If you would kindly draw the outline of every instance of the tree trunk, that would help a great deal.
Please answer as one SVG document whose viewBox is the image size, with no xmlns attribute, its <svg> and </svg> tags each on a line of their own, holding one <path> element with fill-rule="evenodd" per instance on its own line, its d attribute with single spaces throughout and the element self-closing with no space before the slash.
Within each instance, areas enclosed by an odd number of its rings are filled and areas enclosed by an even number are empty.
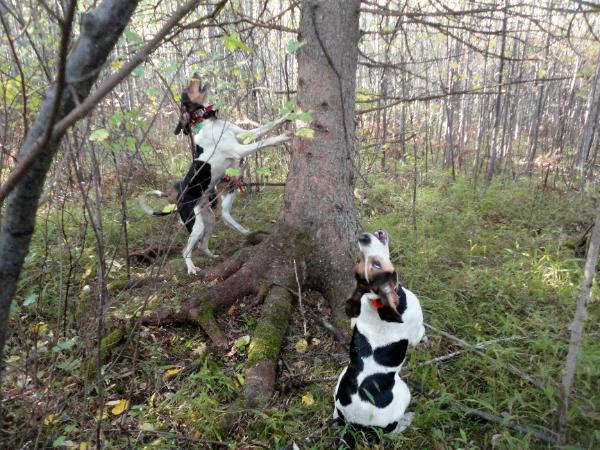
<svg viewBox="0 0 600 450">
<path fill-rule="evenodd" d="M 0 361 L 2 361 L 3 350 L 6 338 L 10 307 L 24 259 L 27 254 L 34 229 L 38 202 L 43 189 L 45 178 L 62 138 L 61 135 L 50 140 L 24 177 L 20 180 L 8 198 L 0 230 Z M 74 109 L 76 105 L 88 96 L 101 68 L 136 8 L 138 0 L 105 0 L 97 7 L 87 12 L 82 19 L 81 34 L 74 49 L 70 53 L 66 66 L 65 77 L 67 86 L 64 90 L 59 105 L 57 121 L 63 118 Z M 26 158 L 45 134 L 52 119 L 56 91 L 56 86 L 41 106 L 39 114 L 30 130 L 18 155 L 19 160 Z"/>
<path fill-rule="evenodd" d="M 305 0 L 302 4 L 302 15 L 300 25 L 300 40 L 308 42 L 298 52 L 298 96 L 300 109 L 313 111 L 314 139 L 296 138 L 285 192 L 284 209 L 279 223 L 308 233 L 313 245 L 306 258 L 308 285 L 322 291 L 331 304 L 335 321 L 338 325 L 346 320 L 343 306 L 347 292 L 353 281 L 351 269 L 358 226 L 353 196 L 354 179 L 355 81 L 358 51 L 360 0 L 345 1 Z"/>
<path fill-rule="evenodd" d="M 561 442 L 566 443 L 567 422 L 569 398 L 573 383 L 576 369 L 577 358 L 587 316 L 587 310 L 590 299 L 592 286 L 596 268 L 600 244 L 600 207 L 597 212 L 593 230 L 588 249 L 581 285 L 580 293 L 577 305 L 574 319 L 570 326 L 571 334 L 568 353 L 564 369 L 560 393 L 560 404 L 558 408 L 558 429 Z"/>
</svg>

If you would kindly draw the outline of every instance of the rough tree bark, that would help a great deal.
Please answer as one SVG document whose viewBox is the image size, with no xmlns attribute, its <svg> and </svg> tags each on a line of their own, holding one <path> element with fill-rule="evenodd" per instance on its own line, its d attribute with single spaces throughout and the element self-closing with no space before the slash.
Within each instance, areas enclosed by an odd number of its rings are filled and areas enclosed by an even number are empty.
<svg viewBox="0 0 600 450">
<path fill-rule="evenodd" d="M 280 223 L 307 232 L 313 245 L 312 250 L 307 257 L 307 280 L 311 287 L 321 290 L 332 306 L 335 322 L 339 324 L 345 321 L 344 309 L 345 295 L 353 280 L 350 269 L 355 255 L 355 239 L 359 228 L 353 199 L 354 169 L 355 91 L 359 33 L 359 13 L 360 1 L 307 1 L 302 1 L 302 16 L 300 26 L 300 39 L 308 43 L 298 52 L 298 90 L 299 106 L 304 110 L 315 111 L 312 127 L 315 131 L 314 139 L 297 139 L 294 143 L 293 154 L 285 192 L 284 209 Z"/>
<path fill-rule="evenodd" d="M 142 319 L 142 323 L 150 325 L 189 321 L 201 326 L 214 344 L 224 350 L 229 344 L 214 317 L 244 296 L 255 295 L 260 300 L 266 298 L 257 329 L 250 344 L 246 378 L 248 384 L 244 390 L 246 403 L 251 405 L 273 393 L 276 363 L 291 313 L 291 292 L 297 292 L 296 275 L 303 286 L 321 291 L 331 303 L 335 323 L 343 324 L 347 321 L 344 312 L 345 298 L 352 283 L 353 249 L 358 227 L 353 198 L 354 174 L 353 167 L 354 151 L 355 82 L 358 52 L 360 0 L 303 0 L 301 13 L 300 38 L 305 44 L 298 52 L 298 99 L 301 110 L 313 110 L 314 139 L 295 138 L 282 213 L 270 236 L 252 250 L 245 248 L 218 266 L 203 272 L 203 281 L 222 279 L 220 283 L 208 288 L 182 306 L 178 311 L 158 310 Z"/>
<path fill-rule="evenodd" d="M 0 232 L 0 360 L 1 362 L 6 338 L 10 307 L 24 259 L 27 254 L 34 229 L 38 202 L 43 189 L 45 178 L 64 133 L 50 139 L 25 175 L 18 183 L 9 196 L 4 211 Z M 82 19 L 81 34 L 67 61 L 65 72 L 65 82 L 69 88 L 63 90 L 56 120 L 62 119 L 80 102 L 88 96 L 101 68 L 136 8 L 138 0 L 104 0 L 99 6 L 87 12 Z M 53 113 L 56 91 L 56 85 L 43 103 L 18 155 L 19 160 L 26 158 L 35 148 L 38 141 L 42 139 L 53 119 Z"/>
</svg>

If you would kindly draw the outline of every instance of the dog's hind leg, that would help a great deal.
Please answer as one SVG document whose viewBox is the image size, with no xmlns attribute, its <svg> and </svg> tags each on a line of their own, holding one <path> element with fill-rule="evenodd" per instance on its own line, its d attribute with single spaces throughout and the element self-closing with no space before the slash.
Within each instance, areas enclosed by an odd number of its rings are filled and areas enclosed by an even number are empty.
<svg viewBox="0 0 600 450">
<path fill-rule="evenodd" d="M 192 251 L 203 236 L 205 229 L 204 220 L 202 212 L 203 208 L 198 205 L 194 207 L 195 220 L 187 243 L 183 251 L 183 257 L 187 266 L 188 274 L 193 275 L 199 273 L 200 269 L 195 266 L 192 259 Z"/>
<path fill-rule="evenodd" d="M 414 413 L 410 412 L 405 412 L 405 414 L 398 420 L 396 428 L 389 434 L 399 434 L 406 430 L 410 425 L 412 422 L 414 418 Z"/>
<path fill-rule="evenodd" d="M 205 225 L 203 234 L 201 238 L 200 246 L 203 251 L 207 256 L 215 258 L 219 255 L 214 254 L 209 250 L 208 243 L 210 237 L 214 229 L 215 224 L 216 220 L 214 213 L 210 207 L 205 207 L 207 208 L 202 208 L 202 219 Z"/>
<path fill-rule="evenodd" d="M 230 211 L 236 194 L 235 191 L 231 193 L 227 192 L 222 195 L 221 202 L 221 216 L 225 224 L 236 230 L 242 234 L 246 235 L 250 233 L 250 231 L 237 222 L 231 215 Z"/>
</svg>

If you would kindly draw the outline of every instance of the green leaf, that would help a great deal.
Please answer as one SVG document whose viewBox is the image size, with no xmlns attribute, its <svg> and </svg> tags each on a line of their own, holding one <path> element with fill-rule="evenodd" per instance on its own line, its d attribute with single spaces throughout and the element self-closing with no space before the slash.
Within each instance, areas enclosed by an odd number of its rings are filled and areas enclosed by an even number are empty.
<svg viewBox="0 0 600 450">
<path fill-rule="evenodd" d="M 75 336 L 71 338 L 62 342 L 61 342 L 52 348 L 52 353 L 57 353 L 63 350 L 69 349 L 75 345 L 77 341 L 77 336 Z"/>
<path fill-rule="evenodd" d="M 309 128 L 300 128 L 300 129 L 296 131 L 295 135 L 299 137 L 310 139 L 312 139 L 314 136 L 314 130 L 313 130 Z"/>
<path fill-rule="evenodd" d="M 293 53 L 305 45 L 306 45 L 306 41 L 299 41 L 294 39 L 290 39 L 287 43 L 287 52 L 289 53 Z"/>
<path fill-rule="evenodd" d="M 135 32 L 131 30 L 124 30 L 123 34 L 129 41 L 138 43 L 143 42 L 143 39 L 140 35 Z"/>
<path fill-rule="evenodd" d="M 312 122 L 313 118 L 313 112 L 314 111 L 310 110 L 308 111 L 292 113 L 289 117 L 290 120 L 297 120 L 302 121 L 308 123 Z"/>
<path fill-rule="evenodd" d="M 95 142 L 101 142 L 107 139 L 109 135 L 109 132 L 104 128 L 94 130 L 90 135 L 89 138 L 90 141 Z"/>
<path fill-rule="evenodd" d="M 66 437 L 64 436 L 59 436 L 54 440 L 52 444 L 53 448 L 56 448 L 60 446 L 66 441 Z"/>
<path fill-rule="evenodd" d="M 234 344 L 236 348 L 240 350 L 246 347 L 250 342 L 250 337 L 248 334 L 237 339 Z"/>
<path fill-rule="evenodd" d="M 243 141 L 243 144 L 248 144 L 252 142 L 257 138 L 256 134 L 250 131 L 244 131 L 246 132 L 239 133 L 237 137 Z"/>
<path fill-rule="evenodd" d="M 247 52 L 251 52 L 251 48 L 247 46 L 244 42 L 242 42 L 237 32 L 233 32 L 225 37 L 225 48 L 230 52 L 240 49 Z"/>
<path fill-rule="evenodd" d="M 226 175 L 232 177 L 239 177 L 241 174 L 241 170 L 237 168 L 229 167 L 231 168 L 227 168 L 225 172 Z"/>
<path fill-rule="evenodd" d="M 143 73 L 144 71 L 144 67 L 140 64 L 132 71 L 132 75 L 136 77 L 140 77 Z"/>
<path fill-rule="evenodd" d="M 256 170 L 257 174 L 262 176 L 266 176 L 270 175 L 271 171 L 270 168 L 265 166 L 266 167 L 261 167 Z"/>
<path fill-rule="evenodd" d="M 177 210 L 177 206 L 174 204 L 168 204 L 170 205 L 166 205 L 162 210 L 162 212 L 166 213 L 170 213 L 175 211 Z"/>
<path fill-rule="evenodd" d="M 38 297 L 38 295 L 34 293 L 33 293 L 26 298 L 23 303 L 22 306 L 29 306 L 35 303 Z"/>
</svg>

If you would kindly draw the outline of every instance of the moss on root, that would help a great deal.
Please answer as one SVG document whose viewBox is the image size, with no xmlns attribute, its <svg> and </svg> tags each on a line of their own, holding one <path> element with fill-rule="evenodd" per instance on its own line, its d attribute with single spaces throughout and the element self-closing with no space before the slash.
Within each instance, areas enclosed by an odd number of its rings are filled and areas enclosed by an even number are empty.
<svg viewBox="0 0 600 450">
<path fill-rule="evenodd" d="M 250 368 L 267 359 L 275 360 L 279 354 L 282 340 L 286 332 L 292 308 L 292 300 L 291 295 L 287 289 L 278 286 L 274 286 L 270 291 L 265 300 L 259 321 L 248 349 L 248 357 L 246 367 Z"/>
<path fill-rule="evenodd" d="M 100 347 L 101 355 L 101 361 L 104 363 L 110 356 L 113 350 L 119 346 L 125 337 L 125 330 L 121 329 L 115 329 L 107 334 L 101 341 Z M 81 373 L 85 378 L 90 379 L 94 377 L 98 370 L 97 359 L 95 354 L 82 363 L 80 370 Z"/>
</svg>

